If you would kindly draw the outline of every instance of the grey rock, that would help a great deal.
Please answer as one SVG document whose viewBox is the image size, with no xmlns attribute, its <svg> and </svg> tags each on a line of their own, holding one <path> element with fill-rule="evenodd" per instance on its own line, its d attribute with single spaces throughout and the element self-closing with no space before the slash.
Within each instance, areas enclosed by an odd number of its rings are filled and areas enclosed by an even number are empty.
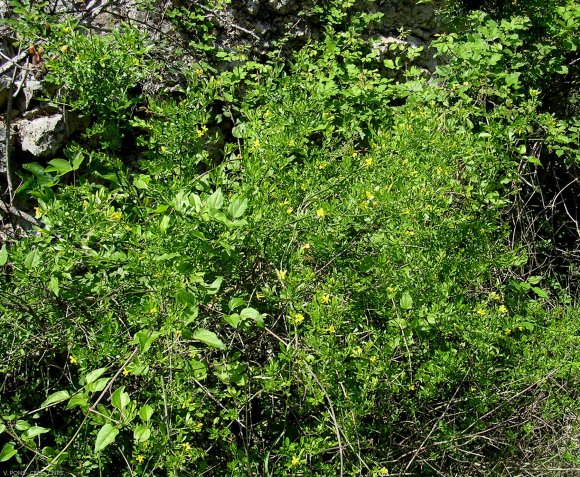
<svg viewBox="0 0 580 477">
<path fill-rule="evenodd" d="M 43 83 L 39 80 L 28 78 L 22 90 L 24 97 L 24 103 L 22 109 L 25 110 L 29 108 L 31 103 L 33 99 L 37 99 L 43 91 Z"/>
<path fill-rule="evenodd" d="M 71 116 L 59 113 L 49 116 L 45 116 L 29 120 L 21 120 L 18 125 L 18 135 L 21 148 L 23 151 L 28 152 L 37 157 L 49 157 L 57 153 L 64 145 L 66 141 L 78 126 L 78 122 Z"/>
</svg>

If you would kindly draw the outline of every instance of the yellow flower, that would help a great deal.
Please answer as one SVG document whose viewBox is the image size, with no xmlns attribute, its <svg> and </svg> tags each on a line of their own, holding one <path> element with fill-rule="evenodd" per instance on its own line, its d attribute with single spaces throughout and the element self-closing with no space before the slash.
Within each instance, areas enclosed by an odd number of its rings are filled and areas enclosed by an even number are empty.
<svg viewBox="0 0 580 477">
<path fill-rule="evenodd" d="M 186 442 L 182 444 L 182 447 L 187 451 L 191 450 L 191 447 L 189 443 L 187 442 Z"/>
<path fill-rule="evenodd" d="M 416 388 L 415 385 L 411 384 L 411 386 L 410 384 L 408 388 L 409 390 L 410 391 L 415 391 Z"/>
<path fill-rule="evenodd" d="M 368 206 L 367 202 L 364 201 L 360 203 L 360 208 L 365 209 L 369 208 L 368 207 Z"/>
<path fill-rule="evenodd" d="M 307 250 L 311 248 L 310 244 L 308 243 L 303 244 L 300 248 L 302 249 L 300 250 Z"/>
<path fill-rule="evenodd" d="M 505 314 L 509 311 L 508 310 L 506 306 L 502 305 L 501 305 L 498 310 L 500 313 Z"/>
<path fill-rule="evenodd" d="M 203 74 L 203 70 L 198 68 L 198 69 L 195 70 L 195 74 L 199 76 Z"/>
<path fill-rule="evenodd" d="M 292 214 L 293 210 L 291 207 L 288 207 L 286 211 L 288 215 Z"/>
<path fill-rule="evenodd" d="M 43 214 L 43 212 L 42 208 L 38 207 L 36 207 L 34 208 L 35 212 L 35 216 L 36 218 L 40 218 Z"/>
<path fill-rule="evenodd" d="M 202 429 L 203 425 L 203 423 L 199 422 L 195 424 L 195 428 L 199 430 Z"/>
<path fill-rule="evenodd" d="M 125 368 L 122 373 L 125 377 L 129 375 L 130 374 L 128 370 Z"/>
<path fill-rule="evenodd" d="M 363 351 L 361 347 L 359 346 L 357 346 L 357 347 L 353 349 L 352 354 L 355 357 L 359 357 L 361 356 Z"/>
<path fill-rule="evenodd" d="M 114 212 L 110 215 L 110 219 L 114 221 L 118 221 L 120 220 L 122 215 L 121 212 L 117 211 L 115 212 Z"/>
<path fill-rule="evenodd" d="M 377 361 L 377 360 L 376 356 L 371 356 L 371 358 L 369 360 L 371 364 L 375 364 Z"/>
<path fill-rule="evenodd" d="M 512 331 L 510 328 L 506 328 L 505 330 L 505 334 L 507 335 L 510 335 Z"/>
<path fill-rule="evenodd" d="M 323 208 L 320 208 L 316 210 L 316 213 L 317 217 L 322 218 L 324 218 L 326 214 Z"/>
<path fill-rule="evenodd" d="M 295 141 L 292 139 L 291 139 L 288 144 L 288 146 L 293 147 L 295 146 Z"/>
<path fill-rule="evenodd" d="M 320 170 L 324 170 L 327 166 L 328 168 L 329 163 L 327 161 L 323 161 L 325 162 L 320 163 L 318 167 Z"/>
<path fill-rule="evenodd" d="M 259 139 L 257 138 L 253 141 L 252 146 L 255 149 L 261 146 L 259 145 L 261 144 Z"/>
<path fill-rule="evenodd" d="M 201 127 L 203 128 L 197 130 L 197 137 L 200 138 L 208 131 L 207 125 L 206 127 L 205 125 Z"/>
<path fill-rule="evenodd" d="M 382 467 L 379 471 L 378 470 L 379 476 L 387 476 L 389 475 L 389 471 L 386 467 Z"/>
<path fill-rule="evenodd" d="M 144 459 L 143 455 L 137 455 L 136 458 L 135 458 L 138 463 L 142 463 L 144 460 Z"/>
<path fill-rule="evenodd" d="M 297 456 L 293 456 L 292 458 L 291 465 L 294 466 L 298 466 L 300 463 L 300 458 Z"/>
<path fill-rule="evenodd" d="M 156 307 L 154 307 L 150 309 L 149 312 L 151 314 L 156 314 L 158 312 L 158 308 Z"/>
<path fill-rule="evenodd" d="M 492 301 L 499 301 L 500 299 L 500 298 L 499 294 L 495 292 L 491 292 L 490 294 L 489 292 L 488 298 Z"/>
<path fill-rule="evenodd" d="M 294 320 L 296 324 L 299 324 L 303 322 L 304 320 L 305 319 L 303 314 L 302 314 L 299 313 L 294 315 Z"/>
<path fill-rule="evenodd" d="M 329 294 L 323 294 L 322 299 L 321 297 L 321 302 L 324 304 L 329 304 L 331 300 L 331 299 Z"/>
<path fill-rule="evenodd" d="M 368 191 L 365 192 L 365 193 L 368 200 L 373 200 L 374 198 L 374 194 L 372 192 Z"/>
<path fill-rule="evenodd" d="M 336 332 L 336 328 L 332 325 L 330 325 L 327 329 L 327 331 L 331 334 L 335 334 Z"/>
<path fill-rule="evenodd" d="M 77 358 L 71 355 L 69 358 L 70 363 L 72 364 L 76 364 L 77 362 Z"/>
<path fill-rule="evenodd" d="M 474 311 L 481 317 L 485 316 L 486 312 L 483 308 L 479 307 Z"/>
<path fill-rule="evenodd" d="M 284 281 L 286 279 L 287 275 L 287 271 L 285 270 L 278 270 L 276 273 L 278 278 L 280 281 Z"/>
<path fill-rule="evenodd" d="M 369 167 L 373 165 L 373 159 L 371 158 L 367 158 L 364 162 L 364 167 Z"/>
</svg>

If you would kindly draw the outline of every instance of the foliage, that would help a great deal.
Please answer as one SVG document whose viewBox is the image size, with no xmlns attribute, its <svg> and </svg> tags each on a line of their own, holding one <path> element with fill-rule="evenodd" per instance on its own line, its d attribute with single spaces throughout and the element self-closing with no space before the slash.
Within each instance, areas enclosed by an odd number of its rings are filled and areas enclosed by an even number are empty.
<svg viewBox="0 0 580 477">
<path fill-rule="evenodd" d="M 82 113 L 130 128 L 137 137 L 131 163 L 114 148 L 70 143 L 63 158 L 24 167 L 32 174 L 18 193 L 36 201 L 42 229 L 0 249 L 0 342 L 4 352 L 0 431 L 7 441 L 0 452 L 2 462 L 40 472 L 59 471 L 80 475 L 389 475 L 499 475 L 552 462 L 569 469 L 578 467 L 577 420 L 580 318 L 572 297 L 556 276 L 529 269 L 529 244 L 514 237 L 509 215 L 524 186 L 522 171 L 542 163 L 538 140 L 572 163 L 578 155 L 574 125 L 545 112 L 536 87 L 562 65 L 555 52 L 533 72 L 523 41 L 530 23 L 521 16 L 498 22 L 477 13 L 471 33 L 444 35 L 433 45 L 446 60 L 432 80 L 410 67 L 400 83 L 383 76 L 383 62 L 359 28 L 328 28 L 325 38 L 297 52 L 291 61 L 247 62 L 240 55 L 226 71 L 202 61 L 184 72 L 188 85 L 174 98 L 130 96 L 129 91 L 151 72 L 143 39 L 129 29 L 98 37 L 76 28 L 63 52 L 47 66 L 53 83 L 67 86 L 59 98 Z M 336 1 L 318 6 L 344 27 L 345 18 Z M 93 84 L 96 77 L 107 77 L 107 86 Z M 220 61 L 236 55 L 223 52 Z"/>
</svg>

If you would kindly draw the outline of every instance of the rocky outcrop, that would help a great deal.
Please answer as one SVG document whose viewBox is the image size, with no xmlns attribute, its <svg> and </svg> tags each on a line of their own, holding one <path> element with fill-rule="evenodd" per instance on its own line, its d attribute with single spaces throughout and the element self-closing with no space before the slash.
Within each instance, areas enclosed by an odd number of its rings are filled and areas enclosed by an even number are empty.
<svg viewBox="0 0 580 477">
<path fill-rule="evenodd" d="M 47 158 L 55 155 L 65 144 L 67 140 L 76 128 L 76 121 L 72 121 L 69 114 L 58 113 L 48 116 L 42 116 L 31 119 L 22 119 L 17 123 L 19 144 L 22 151 L 29 153 L 36 157 L 43 158 Z M 34 116 L 34 111 L 29 115 Z"/>
</svg>

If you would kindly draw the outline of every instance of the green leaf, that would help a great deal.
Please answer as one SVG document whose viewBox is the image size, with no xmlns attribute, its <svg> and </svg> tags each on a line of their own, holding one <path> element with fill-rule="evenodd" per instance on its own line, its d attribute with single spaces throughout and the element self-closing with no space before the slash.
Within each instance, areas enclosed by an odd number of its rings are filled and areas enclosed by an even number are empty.
<svg viewBox="0 0 580 477">
<path fill-rule="evenodd" d="M 133 344 L 138 344 L 140 353 L 146 353 L 150 348 L 152 344 L 161 334 L 160 332 L 154 331 L 143 330 L 136 333 L 134 338 L 132 341 Z"/>
<path fill-rule="evenodd" d="M 44 408 L 70 398 L 70 396 L 69 392 L 65 390 L 61 390 L 56 392 L 52 394 L 41 404 L 41 408 Z"/>
<path fill-rule="evenodd" d="M 400 304 L 401 308 L 405 310 L 409 310 L 412 309 L 413 305 L 413 301 L 411 296 L 408 292 L 404 292 L 400 300 Z"/>
<path fill-rule="evenodd" d="M 246 300 L 239 298 L 233 298 L 228 302 L 228 307 L 230 311 L 234 311 L 235 309 L 245 305 L 246 304 Z"/>
<path fill-rule="evenodd" d="M 94 451 L 96 453 L 101 451 L 115 440 L 116 437 L 119 432 L 115 427 L 108 423 L 107 423 L 99 431 L 95 442 Z"/>
<path fill-rule="evenodd" d="M 225 321 L 235 328 L 237 328 L 242 319 L 239 314 L 235 313 L 235 314 L 228 315 L 224 315 L 223 317 Z"/>
<path fill-rule="evenodd" d="M 548 293 L 540 288 L 538 287 L 532 287 L 532 289 L 536 294 L 539 297 L 544 299 L 548 299 L 549 297 Z"/>
<path fill-rule="evenodd" d="M 8 254 L 6 246 L 6 244 L 3 244 L 2 248 L 0 250 L 0 266 L 4 266 L 7 263 L 8 259 Z"/>
<path fill-rule="evenodd" d="M 214 332 L 204 329 L 199 329 L 193 334 L 192 338 L 205 344 L 209 346 L 224 350 L 227 348 L 224 344 L 217 336 Z"/>
<path fill-rule="evenodd" d="M 52 276 L 49 281 L 48 285 L 48 289 L 53 292 L 55 296 L 59 296 L 59 282 L 57 277 L 56 276 Z"/>
<path fill-rule="evenodd" d="M 0 462 L 4 462 L 8 460 L 12 457 L 17 454 L 17 452 L 14 448 L 14 444 L 10 443 L 8 443 L 3 446 L 2 451 L 0 451 Z"/>
<path fill-rule="evenodd" d="M 1 423 L 0 424 L 0 434 L 1 434 L 5 431 L 6 427 L 5 424 Z"/>
<path fill-rule="evenodd" d="M 206 199 L 206 206 L 211 210 L 220 210 L 223 205 L 223 195 L 221 191 L 221 189 L 217 189 L 213 194 Z"/>
<path fill-rule="evenodd" d="M 150 437 L 151 436 L 151 432 L 149 428 L 144 425 L 140 425 L 134 429 L 134 438 L 136 442 L 143 442 L 147 441 Z"/>
<path fill-rule="evenodd" d="M 169 226 L 170 221 L 170 217 L 168 215 L 164 215 L 161 220 L 160 225 L 159 227 L 162 234 L 165 234 Z"/>
<path fill-rule="evenodd" d="M 248 203 L 247 199 L 243 198 L 236 198 L 228 205 L 228 213 L 232 219 L 236 219 L 242 216 L 247 208 Z"/>
<path fill-rule="evenodd" d="M 73 170 L 73 168 L 70 163 L 66 160 L 62 159 L 53 159 L 47 163 L 51 165 L 45 168 L 45 172 L 57 172 L 58 175 L 61 176 Z"/>
<path fill-rule="evenodd" d="M 30 428 L 31 426 L 30 424 L 25 421 L 21 420 L 18 420 L 15 425 L 15 428 L 20 431 L 24 431 Z"/>
<path fill-rule="evenodd" d="M 46 433 L 50 431 L 50 429 L 38 426 L 33 426 L 28 429 L 25 434 L 27 438 L 33 438 L 41 434 L 42 434 Z"/>
<path fill-rule="evenodd" d="M 94 382 L 87 384 L 86 389 L 89 392 L 93 393 L 102 391 L 106 386 L 110 380 L 112 378 L 99 378 Z"/>
<path fill-rule="evenodd" d="M 140 418 L 145 422 L 149 421 L 152 416 L 154 412 L 153 408 L 146 404 L 140 408 L 139 413 L 138 413 Z"/>
<path fill-rule="evenodd" d="M 88 407 L 89 404 L 88 399 L 88 395 L 84 393 L 78 393 L 80 394 L 73 395 L 68 402 L 66 407 L 67 409 L 71 409 L 78 406 L 79 407 Z"/>
<path fill-rule="evenodd" d="M 112 393 L 111 398 L 111 402 L 113 406 L 122 411 L 130 402 L 130 398 L 128 393 L 124 392 L 125 387 L 121 385 L 116 391 Z"/>
<path fill-rule="evenodd" d="M 27 269 L 31 269 L 37 267 L 40 263 L 40 255 L 37 248 L 29 252 L 27 255 L 24 261 L 24 265 Z"/>
<path fill-rule="evenodd" d="M 103 373 L 107 371 L 107 367 L 103 367 L 95 370 L 89 373 L 85 376 L 85 380 L 87 384 L 89 384 L 93 382 L 99 378 Z"/>
<path fill-rule="evenodd" d="M 256 323 L 258 327 L 263 328 L 265 325 L 263 317 L 263 315 L 258 311 L 253 308 L 246 308 L 241 311 L 240 315 L 242 319 L 247 319 L 245 318 L 253 319 Z"/>
</svg>

